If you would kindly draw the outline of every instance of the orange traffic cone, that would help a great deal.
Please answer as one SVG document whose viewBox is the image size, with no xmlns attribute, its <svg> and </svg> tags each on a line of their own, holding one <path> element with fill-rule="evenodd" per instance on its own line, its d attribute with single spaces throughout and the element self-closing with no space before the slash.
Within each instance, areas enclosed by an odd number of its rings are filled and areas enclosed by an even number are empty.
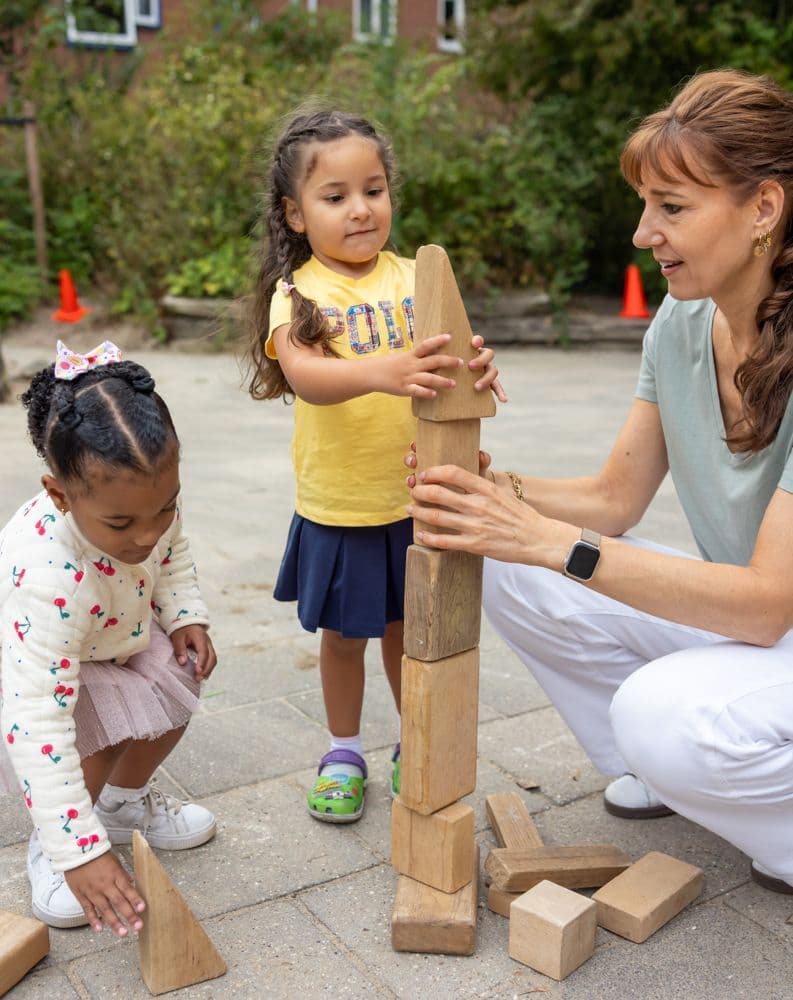
<svg viewBox="0 0 793 1000">
<path fill-rule="evenodd" d="M 62 322 L 75 323 L 84 317 L 91 310 L 80 305 L 77 296 L 73 281 L 69 271 L 64 269 L 59 272 L 60 286 L 60 308 L 53 314 L 52 319 Z"/>
<path fill-rule="evenodd" d="M 625 278 L 622 310 L 619 314 L 621 318 L 638 319 L 650 318 L 650 314 L 647 307 L 639 269 L 637 265 L 633 264 L 627 267 Z"/>
</svg>

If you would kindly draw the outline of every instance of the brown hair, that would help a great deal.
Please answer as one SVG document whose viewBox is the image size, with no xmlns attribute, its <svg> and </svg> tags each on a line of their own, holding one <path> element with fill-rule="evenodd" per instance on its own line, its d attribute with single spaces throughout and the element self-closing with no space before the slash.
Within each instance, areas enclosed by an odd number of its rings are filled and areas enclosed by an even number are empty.
<svg viewBox="0 0 793 1000">
<path fill-rule="evenodd" d="M 263 218 L 265 234 L 260 250 L 260 260 L 249 316 L 250 338 L 247 355 L 250 394 L 256 399 L 276 398 L 292 392 L 278 361 L 266 356 L 265 346 L 269 332 L 270 305 L 278 282 L 282 279 L 292 285 L 294 272 L 310 258 L 312 251 L 305 234 L 294 232 L 286 221 L 283 202 L 285 196 L 298 201 L 300 182 L 311 173 L 314 163 L 305 157 L 306 147 L 315 142 L 324 143 L 355 135 L 370 139 L 375 145 L 382 162 L 392 200 L 396 181 L 396 170 L 390 142 L 365 119 L 335 110 L 316 109 L 295 114 L 275 142 Z M 289 334 L 291 341 L 309 344 L 321 344 L 326 353 L 334 354 L 331 328 L 316 303 L 294 288 L 291 292 L 292 318 Z"/>
<path fill-rule="evenodd" d="M 735 384 L 742 398 L 743 420 L 727 431 L 726 442 L 739 451 L 760 451 L 775 439 L 793 388 L 793 171 L 793 96 L 768 78 L 731 70 L 722 70 L 695 75 L 666 108 L 645 118 L 623 148 L 620 164 L 624 177 L 635 189 L 641 185 L 643 171 L 649 169 L 668 182 L 682 175 L 703 186 L 722 184 L 731 189 L 739 205 L 748 199 L 763 182 L 774 179 L 785 189 L 785 208 L 772 245 L 771 273 L 774 289 L 758 306 L 756 320 L 759 336 L 755 351 L 736 369 Z"/>
</svg>

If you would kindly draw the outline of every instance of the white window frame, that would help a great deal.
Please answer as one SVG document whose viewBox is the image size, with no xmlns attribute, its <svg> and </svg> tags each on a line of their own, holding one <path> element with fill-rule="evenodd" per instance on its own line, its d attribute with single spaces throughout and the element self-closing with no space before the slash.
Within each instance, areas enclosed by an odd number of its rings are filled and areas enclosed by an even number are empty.
<svg viewBox="0 0 793 1000">
<path fill-rule="evenodd" d="M 384 35 L 382 29 L 381 17 L 383 0 L 372 0 L 372 24 L 370 32 L 361 31 L 361 0 L 353 0 L 353 37 L 356 42 L 380 42 L 384 44 L 392 44 L 396 36 L 398 20 L 397 13 L 398 4 L 397 0 L 390 0 L 390 11 L 388 33 Z"/>
<path fill-rule="evenodd" d="M 444 16 L 446 3 L 442 0 L 438 0 L 438 29 L 437 48 L 443 52 L 459 54 L 464 51 L 462 38 L 465 30 L 465 0 L 454 0 L 454 11 L 453 18 L 457 31 L 457 36 L 453 39 L 446 38 L 443 33 L 444 26 L 446 22 Z"/>
<path fill-rule="evenodd" d="M 162 24 L 161 0 L 149 0 L 151 9 L 151 13 L 147 15 L 140 13 L 140 0 L 135 0 L 135 22 L 138 27 L 143 27 L 153 29 L 160 29 Z"/>
<path fill-rule="evenodd" d="M 68 43 L 79 46 L 126 49 L 133 48 L 137 43 L 136 8 L 136 0 L 123 0 L 124 8 L 124 31 L 117 33 L 107 33 L 91 31 L 84 31 L 77 28 L 75 17 L 71 10 L 70 0 L 66 0 L 66 35 Z"/>
</svg>

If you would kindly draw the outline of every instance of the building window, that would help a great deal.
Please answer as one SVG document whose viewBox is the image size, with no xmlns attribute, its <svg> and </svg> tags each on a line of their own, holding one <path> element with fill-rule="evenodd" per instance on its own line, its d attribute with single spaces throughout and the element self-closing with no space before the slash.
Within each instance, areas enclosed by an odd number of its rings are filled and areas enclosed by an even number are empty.
<svg viewBox="0 0 793 1000">
<path fill-rule="evenodd" d="M 459 53 L 463 52 L 463 42 L 465 26 L 465 0 L 439 0 L 438 7 L 438 47 L 441 51 Z"/>
<path fill-rule="evenodd" d="M 137 26 L 155 29 L 159 29 L 162 23 L 161 16 L 161 0 L 135 0 L 135 21 Z"/>
<path fill-rule="evenodd" d="M 136 0 L 66 0 L 66 9 L 67 41 L 74 45 L 113 48 L 133 48 L 137 41 L 136 18 Z"/>
<path fill-rule="evenodd" d="M 397 0 L 354 0 L 353 7 L 353 31 L 355 39 L 359 41 L 378 41 L 389 42 L 393 40 L 396 34 L 396 12 Z"/>
</svg>

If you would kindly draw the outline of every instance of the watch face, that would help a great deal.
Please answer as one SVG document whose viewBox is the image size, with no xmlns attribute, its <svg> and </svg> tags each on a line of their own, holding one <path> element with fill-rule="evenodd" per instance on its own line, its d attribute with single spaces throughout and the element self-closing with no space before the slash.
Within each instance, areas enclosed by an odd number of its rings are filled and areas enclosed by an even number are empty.
<svg viewBox="0 0 793 1000">
<path fill-rule="evenodd" d="M 589 580 L 592 576 L 600 556 L 599 549 L 579 541 L 573 547 L 565 567 L 567 574 L 582 580 Z"/>
</svg>

